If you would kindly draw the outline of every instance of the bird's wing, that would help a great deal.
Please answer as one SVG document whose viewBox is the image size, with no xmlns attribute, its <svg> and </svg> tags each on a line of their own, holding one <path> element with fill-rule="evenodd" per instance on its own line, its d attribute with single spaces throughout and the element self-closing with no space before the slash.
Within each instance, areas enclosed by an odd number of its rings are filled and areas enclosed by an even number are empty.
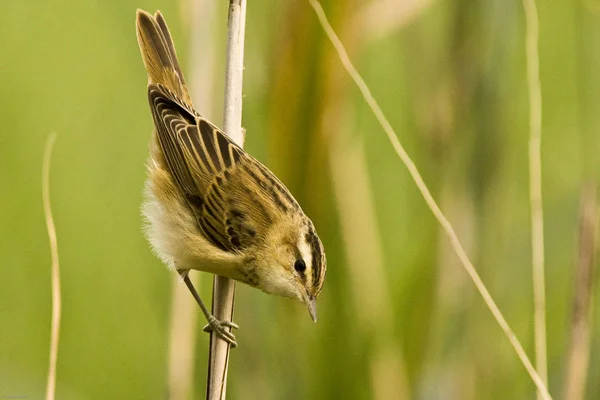
<svg viewBox="0 0 600 400">
<path fill-rule="evenodd" d="M 252 189 L 252 182 L 240 181 L 240 171 L 244 164 L 255 161 L 229 139 L 223 132 L 206 120 L 199 116 L 165 87 L 161 85 L 149 84 L 148 91 L 150 104 L 156 128 L 157 140 L 164 157 L 167 168 L 196 216 L 199 227 L 212 243 L 224 250 L 235 251 L 250 246 L 258 239 L 257 235 L 258 227 L 262 220 L 268 218 L 266 209 L 248 212 L 246 205 L 257 201 L 256 191 Z"/>
</svg>

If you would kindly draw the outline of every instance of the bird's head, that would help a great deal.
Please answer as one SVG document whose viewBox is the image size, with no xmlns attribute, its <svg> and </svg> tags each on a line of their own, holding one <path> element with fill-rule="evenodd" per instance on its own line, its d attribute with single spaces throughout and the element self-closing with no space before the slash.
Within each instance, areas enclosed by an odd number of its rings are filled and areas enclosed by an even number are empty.
<svg viewBox="0 0 600 400">
<path fill-rule="evenodd" d="M 290 223 L 274 224 L 267 237 L 257 248 L 257 252 L 249 263 L 255 286 L 268 293 L 296 299 L 306 304 L 313 321 L 317 321 L 316 300 L 323 286 L 326 270 L 326 259 L 324 249 L 311 221 L 304 217 L 301 221 Z"/>
</svg>

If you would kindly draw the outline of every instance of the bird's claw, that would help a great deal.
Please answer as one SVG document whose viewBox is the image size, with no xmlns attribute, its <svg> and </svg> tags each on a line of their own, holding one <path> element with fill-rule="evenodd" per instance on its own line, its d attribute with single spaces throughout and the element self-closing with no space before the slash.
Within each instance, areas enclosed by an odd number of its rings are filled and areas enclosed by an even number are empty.
<svg viewBox="0 0 600 400">
<path fill-rule="evenodd" d="M 220 338 L 229 343 L 232 348 L 237 347 L 237 342 L 234 334 L 226 330 L 226 328 L 239 329 L 239 325 L 233 322 L 229 321 L 220 321 L 212 316 L 208 319 L 208 323 L 203 329 L 204 332 L 215 332 Z"/>
</svg>

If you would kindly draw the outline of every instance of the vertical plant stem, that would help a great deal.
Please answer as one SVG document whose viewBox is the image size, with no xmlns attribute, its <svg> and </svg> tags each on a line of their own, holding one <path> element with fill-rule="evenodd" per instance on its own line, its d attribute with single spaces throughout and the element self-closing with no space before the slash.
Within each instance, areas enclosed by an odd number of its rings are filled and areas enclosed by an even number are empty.
<svg viewBox="0 0 600 400">
<path fill-rule="evenodd" d="M 331 26 L 318 0 L 308 0 L 315 12 L 324 30 L 338 53 L 341 63 L 355 83 L 391 142 L 393 148 L 404 164 L 428 206 L 446 234 L 457 256 L 482 297 L 486 305 L 499 325 L 512 346 L 523 365 L 545 400 L 552 399 L 545 384 L 534 368 L 520 342 L 512 330 L 487 289 L 465 251 L 453 227 L 441 210 L 431 194 L 416 166 L 400 142 L 393 128 L 375 99 L 366 83 L 352 63 L 342 43 Z"/>
<path fill-rule="evenodd" d="M 178 274 L 173 274 L 171 291 L 172 295 L 170 310 L 168 363 L 167 379 L 168 399 L 185 400 L 190 400 L 194 398 L 194 392 L 198 310 L 197 303 L 181 283 L 181 279 Z M 191 57 L 190 68 L 191 72 L 190 89 L 194 103 L 204 115 L 209 115 L 214 108 L 214 103 L 212 94 L 212 87 L 214 80 L 214 53 L 213 22 L 216 6 L 212 0 L 191 0 L 191 16 L 190 49 Z M 190 271 L 190 278 L 196 287 L 198 287 L 198 273 Z M 193 23 L 202 19 L 203 23 Z"/>
<path fill-rule="evenodd" d="M 369 366 L 371 377 L 373 399 L 387 399 L 394 398 L 398 400 L 411 398 L 409 382 L 406 373 L 402 349 L 393 334 L 394 329 L 392 321 L 389 317 L 394 314 L 392 307 L 391 295 L 386 284 L 383 252 L 380 235 L 375 222 L 375 208 L 367 167 L 367 163 L 362 144 L 340 131 L 339 136 L 330 149 L 332 178 L 333 186 L 341 217 L 341 226 L 347 258 L 352 293 L 355 300 L 355 313 L 357 317 L 357 329 L 361 329 L 377 344 L 369 354 Z M 369 296 L 364 296 L 365 291 L 373 294 Z M 363 265 L 370 265 L 367 270 Z"/>
<path fill-rule="evenodd" d="M 246 6 L 246 0 L 229 0 L 228 33 L 224 105 L 224 131 L 238 146 L 243 147 L 244 137 L 241 126 L 242 108 L 242 86 Z M 225 399 L 230 345 L 212 332 L 210 342 L 207 388 L 207 400 Z M 234 281 L 220 276 L 215 276 L 213 287 L 213 300 L 212 313 L 219 320 L 232 320 L 235 292 Z"/>
<path fill-rule="evenodd" d="M 194 372 L 196 348 L 196 339 L 198 307 L 194 299 L 181 284 L 181 279 L 177 274 L 173 274 L 171 289 L 172 294 L 170 310 L 167 381 L 168 399 L 177 399 L 186 400 L 193 399 L 194 390 Z"/>
<path fill-rule="evenodd" d="M 246 6 L 246 0 L 229 0 L 228 33 L 226 66 L 225 77 L 224 116 L 224 131 L 238 146 L 243 146 L 244 140 L 241 123 L 242 119 L 242 92 L 243 70 L 245 30 Z"/>
<path fill-rule="evenodd" d="M 598 221 L 597 196 L 597 188 L 595 182 L 589 182 L 584 188 L 582 195 L 579 229 L 579 252 L 573 296 L 571 322 L 570 345 L 568 349 L 563 399 L 572 400 L 583 400 L 585 396 L 585 389 L 587 381 L 593 322 L 592 315 L 597 245 Z"/>
<path fill-rule="evenodd" d="M 394 333 L 393 314 L 393 297 L 390 291 L 386 274 L 381 232 L 377 225 L 376 207 L 363 142 L 352 134 L 352 116 L 356 113 L 355 106 L 348 95 L 349 87 L 347 79 L 339 73 L 339 68 L 334 61 L 337 57 L 335 50 L 331 49 L 324 53 L 320 73 L 321 108 L 317 111 L 320 115 L 319 132 L 329 143 L 322 146 L 328 150 L 328 165 L 340 219 L 341 234 L 343 239 L 350 285 L 349 290 L 354 308 L 356 330 L 366 339 L 376 344 L 365 359 L 366 372 L 370 378 L 371 398 L 375 400 L 392 399 L 401 400 L 411 398 L 411 389 L 405 361 L 404 345 Z M 338 31 L 350 53 L 358 54 L 365 49 L 365 32 L 371 25 L 358 25 L 351 17 L 356 14 L 355 6 L 364 2 L 347 0 L 338 2 L 332 7 L 340 24 Z M 372 25 L 377 25 L 388 14 L 394 0 L 383 0 L 389 4 L 388 11 L 370 17 Z M 345 121 L 345 123 L 332 123 L 332 121 Z M 371 295 L 364 296 L 365 291 Z"/>
<path fill-rule="evenodd" d="M 56 133 L 51 133 L 47 140 L 44 154 L 42 174 L 42 189 L 43 205 L 49 240 L 52 260 L 51 269 L 52 295 L 52 309 L 51 332 L 49 363 L 46 392 L 46 400 L 55 400 L 56 376 L 56 369 L 58 353 L 60 327 L 61 309 L 60 274 L 56 232 L 51 209 L 49 187 L 50 165 L 52 150 L 56 137 Z"/>
<path fill-rule="evenodd" d="M 371 42 L 388 36 L 391 32 L 400 30 L 404 26 L 413 21 L 424 11 L 432 5 L 433 0 L 405 0 L 400 2 L 397 0 L 373 0 L 375 1 L 364 2 L 355 13 L 353 20 L 354 24 L 361 33 L 361 39 L 365 42 Z"/>
<path fill-rule="evenodd" d="M 534 320 L 536 368 L 543 382 L 547 385 L 546 322 L 545 278 L 544 255 L 544 236 L 541 179 L 541 137 L 542 103 L 541 87 L 539 73 L 539 56 L 538 52 L 539 32 L 539 24 L 535 0 L 522 0 L 525 12 L 526 33 L 527 76 L 529 91 L 530 117 L 529 150 L 529 167 L 532 249 L 532 264 L 534 307 Z M 538 400 L 542 395 L 538 393 Z"/>
</svg>

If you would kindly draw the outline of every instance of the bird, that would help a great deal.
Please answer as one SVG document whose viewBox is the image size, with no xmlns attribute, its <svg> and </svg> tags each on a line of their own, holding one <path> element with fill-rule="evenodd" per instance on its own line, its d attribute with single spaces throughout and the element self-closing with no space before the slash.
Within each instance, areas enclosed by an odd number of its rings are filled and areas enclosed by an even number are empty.
<svg viewBox="0 0 600 400">
<path fill-rule="evenodd" d="M 172 38 L 163 15 L 157 10 L 154 15 L 138 9 L 136 16 L 137 39 L 148 78 L 147 96 L 155 128 L 149 146 L 150 150 L 142 211 L 145 220 L 144 232 L 154 253 L 171 269 L 177 271 L 198 303 L 208 322 L 205 331 L 213 331 L 233 347 L 238 345 L 231 330 L 239 327 L 231 321 L 217 320 L 205 307 L 187 275 L 191 269 L 227 277 L 259 289 L 267 293 L 295 299 L 306 305 L 313 320 L 317 320 L 316 301 L 323 287 L 326 271 L 326 257 L 323 245 L 312 222 L 286 187 L 268 168 L 233 142 L 215 125 L 199 114 L 195 109 L 179 63 Z"/>
</svg>

